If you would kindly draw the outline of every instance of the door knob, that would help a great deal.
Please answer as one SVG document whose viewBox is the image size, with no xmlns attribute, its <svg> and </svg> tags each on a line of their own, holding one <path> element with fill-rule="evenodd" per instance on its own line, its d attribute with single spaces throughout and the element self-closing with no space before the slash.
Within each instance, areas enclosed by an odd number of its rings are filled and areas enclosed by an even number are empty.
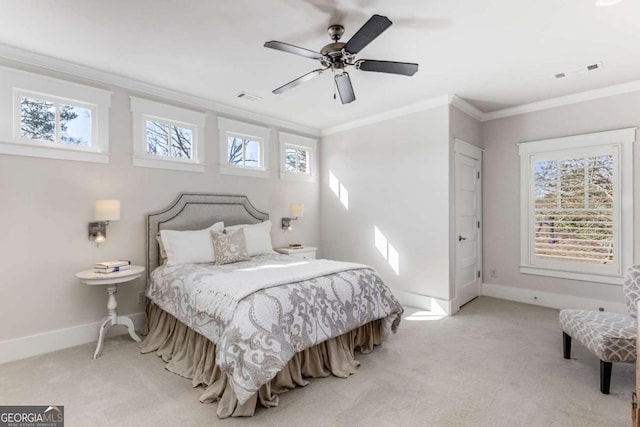
<svg viewBox="0 0 640 427">
<path fill-rule="evenodd" d="M 458 241 L 462 241 L 467 239 L 467 238 L 460 235 L 458 237 Z"/>
</svg>

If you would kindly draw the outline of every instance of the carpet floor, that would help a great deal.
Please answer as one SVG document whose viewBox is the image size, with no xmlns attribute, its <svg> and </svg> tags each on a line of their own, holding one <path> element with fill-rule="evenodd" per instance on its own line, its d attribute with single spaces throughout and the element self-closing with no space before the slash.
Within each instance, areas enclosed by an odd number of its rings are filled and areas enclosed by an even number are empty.
<svg viewBox="0 0 640 427">
<path fill-rule="evenodd" d="M 203 389 L 192 388 L 189 381 L 165 370 L 161 359 L 152 354 L 141 355 L 136 344 L 126 335 L 107 339 L 101 358 L 91 361 L 95 344 L 88 344 L 22 360 L 0 365 L 0 405 L 64 405 L 66 426 L 229 426 L 541 426 L 630 426 L 630 396 L 635 386 L 634 365 L 614 363 L 610 396 L 599 393 L 599 363 L 597 358 L 575 341 L 571 360 L 563 360 L 561 332 L 558 325 L 558 310 L 482 297 L 464 306 L 456 316 L 442 318 L 408 307 L 397 334 L 369 355 L 356 355 L 362 367 L 348 379 L 335 378 L 315 379 L 307 386 L 282 395 L 278 408 L 260 408 L 252 418 L 219 420 L 215 413 L 216 404 L 201 404 L 198 399 Z"/>
</svg>

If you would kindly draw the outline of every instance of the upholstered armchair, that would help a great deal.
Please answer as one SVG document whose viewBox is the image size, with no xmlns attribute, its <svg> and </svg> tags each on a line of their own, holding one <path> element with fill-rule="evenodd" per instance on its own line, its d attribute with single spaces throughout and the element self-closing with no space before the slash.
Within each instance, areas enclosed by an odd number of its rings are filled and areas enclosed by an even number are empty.
<svg viewBox="0 0 640 427">
<path fill-rule="evenodd" d="M 624 281 L 623 291 L 628 311 L 628 315 L 606 312 L 579 310 L 561 310 L 559 315 L 561 328 L 563 332 L 563 351 L 565 359 L 570 359 L 572 337 L 594 353 L 600 360 L 600 389 L 603 394 L 609 394 L 612 366 L 612 362 L 625 363 L 635 363 L 636 359 L 637 318 L 638 312 L 637 303 L 640 299 L 640 264 L 627 268 Z"/>
</svg>

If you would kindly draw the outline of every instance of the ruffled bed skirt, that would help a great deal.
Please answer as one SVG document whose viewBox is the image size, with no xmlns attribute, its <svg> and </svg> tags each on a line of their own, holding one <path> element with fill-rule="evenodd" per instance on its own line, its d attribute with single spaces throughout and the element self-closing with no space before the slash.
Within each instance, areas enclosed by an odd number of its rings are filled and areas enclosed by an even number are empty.
<svg viewBox="0 0 640 427">
<path fill-rule="evenodd" d="M 166 369 L 181 376 L 191 379 L 194 387 L 202 385 L 206 390 L 200 397 L 200 402 L 207 403 L 218 401 L 217 414 L 220 418 L 254 415 L 258 403 L 265 407 L 277 406 L 279 402 L 278 395 L 299 386 L 304 386 L 308 384 L 305 378 L 327 377 L 331 374 L 338 377 L 347 377 L 355 372 L 360 363 L 355 360 L 354 353 L 356 349 L 364 353 L 370 353 L 374 346 L 382 342 L 382 320 L 376 320 L 344 334 L 316 345 L 296 354 L 283 369 L 268 383 L 262 386 L 250 400 L 240 405 L 225 375 L 215 363 L 216 346 L 205 337 L 194 331 L 160 308 L 153 303 L 148 303 L 147 308 L 147 322 L 148 334 L 140 345 L 142 353 L 154 352 L 166 362 Z"/>
</svg>

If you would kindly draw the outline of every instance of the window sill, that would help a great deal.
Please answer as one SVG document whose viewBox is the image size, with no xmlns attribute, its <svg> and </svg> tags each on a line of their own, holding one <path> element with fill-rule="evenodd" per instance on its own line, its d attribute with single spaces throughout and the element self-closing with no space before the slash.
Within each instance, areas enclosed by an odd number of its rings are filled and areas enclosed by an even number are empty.
<svg viewBox="0 0 640 427">
<path fill-rule="evenodd" d="M 193 163 L 177 161 L 135 157 L 133 159 L 133 165 L 139 167 L 155 168 L 191 172 L 205 172 L 205 165 L 201 163 Z"/>
<path fill-rule="evenodd" d="M 280 179 L 285 180 L 303 182 L 309 182 L 313 183 L 317 182 L 317 178 L 309 174 L 301 173 L 293 173 L 284 171 L 280 171 Z"/>
<path fill-rule="evenodd" d="M 589 273 L 584 273 L 555 270 L 521 266 L 519 271 L 524 274 L 540 275 L 543 276 L 560 278 L 593 282 L 605 284 L 618 285 L 622 285 L 624 280 L 623 276 L 608 275 L 604 275 Z"/>
<path fill-rule="evenodd" d="M 109 154 L 84 150 L 78 150 L 63 148 L 57 148 L 45 146 L 29 145 L 20 143 L 0 142 L 0 154 L 4 154 L 21 156 L 45 158 L 61 160 L 67 160 L 108 164 L 109 162 Z"/>
<path fill-rule="evenodd" d="M 265 179 L 269 178 L 269 171 L 261 169 L 254 169 L 244 168 L 226 165 L 220 165 L 219 170 L 220 174 L 230 175 L 251 177 L 256 178 L 261 178 Z"/>
</svg>

